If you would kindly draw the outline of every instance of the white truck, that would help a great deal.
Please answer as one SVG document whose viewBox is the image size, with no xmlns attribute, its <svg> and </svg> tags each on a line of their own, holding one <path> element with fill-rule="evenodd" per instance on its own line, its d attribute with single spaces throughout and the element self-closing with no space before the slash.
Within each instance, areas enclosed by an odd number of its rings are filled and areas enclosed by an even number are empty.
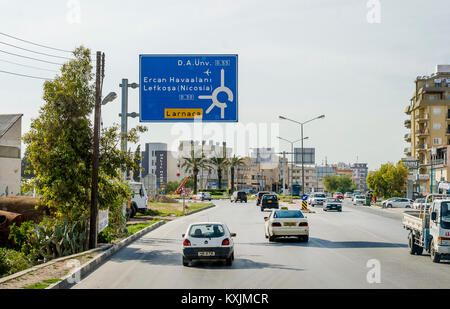
<svg viewBox="0 0 450 309">
<path fill-rule="evenodd" d="M 421 205 L 419 210 L 405 211 L 402 223 L 405 229 L 410 231 L 408 238 L 409 251 L 411 255 L 421 255 L 424 249 L 429 252 L 433 262 L 438 263 L 443 259 L 450 259 L 450 199 L 447 195 L 431 194 L 426 197 L 425 203 Z"/>
<path fill-rule="evenodd" d="M 143 184 L 139 182 L 130 182 L 128 183 L 132 189 L 134 193 L 134 194 L 129 201 L 128 206 L 129 204 L 128 209 L 127 208 L 130 217 L 133 218 L 136 214 L 138 212 L 144 213 L 147 209 L 148 200 L 148 196 Z"/>
</svg>

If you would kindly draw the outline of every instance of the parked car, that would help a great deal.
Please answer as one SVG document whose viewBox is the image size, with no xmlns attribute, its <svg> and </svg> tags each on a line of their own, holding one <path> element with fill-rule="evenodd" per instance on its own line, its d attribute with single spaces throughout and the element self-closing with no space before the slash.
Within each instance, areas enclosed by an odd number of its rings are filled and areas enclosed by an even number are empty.
<svg viewBox="0 0 450 309">
<path fill-rule="evenodd" d="M 208 192 L 199 192 L 195 197 L 196 200 L 201 201 L 207 200 L 211 201 L 212 199 L 211 194 Z"/>
<path fill-rule="evenodd" d="M 307 219 L 300 210 L 273 210 L 269 216 L 264 218 L 265 222 L 265 237 L 269 239 L 270 242 L 274 241 L 278 237 L 294 236 L 301 240 L 307 242 L 309 238 L 309 228 Z"/>
<path fill-rule="evenodd" d="M 425 198 L 420 198 L 416 199 L 413 203 L 413 204 L 412 208 L 416 209 L 420 209 L 420 206 L 424 204 L 425 202 Z"/>
<path fill-rule="evenodd" d="M 342 210 L 342 200 L 339 198 L 327 198 L 324 204 L 323 211 L 334 210 L 341 212 Z"/>
<path fill-rule="evenodd" d="M 247 193 L 243 191 L 234 191 L 230 198 L 230 202 L 235 202 L 240 201 L 241 203 L 243 202 L 247 203 Z"/>
<path fill-rule="evenodd" d="M 182 234 L 183 239 L 182 262 L 184 266 L 188 266 L 191 261 L 198 260 L 204 260 L 208 261 L 215 260 L 224 260 L 227 266 L 231 266 L 234 259 L 234 243 L 232 237 L 236 237 L 236 233 L 231 233 L 225 224 L 218 222 L 201 222 L 199 223 L 194 223 L 189 225 L 185 234 Z"/>
<path fill-rule="evenodd" d="M 333 194 L 333 198 L 343 199 L 344 197 L 344 195 L 340 192 L 336 192 Z"/>
<path fill-rule="evenodd" d="M 256 205 L 260 205 L 261 201 L 261 197 L 265 194 L 270 194 L 270 192 L 268 191 L 261 191 L 257 193 L 256 201 Z"/>
<path fill-rule="evenodd" d="M 388 202 L 401 198 L 399 197 L 392 197 L 390 198 L 385 200 L 381 202 L 381 206 L 384 208 L 385 208 L 387 203 L 390 203 Z"/>
<path fill-rule="evenodd" d="M 313 193 L 308 199 L 308 204 L 314 207 L 316 205 L 323 205 L 326 199 L 326 194 L 324 193 Z"/>
<path fill-rule="evenodd" d="M 385 205 L 385 207 L 390 208 L 411 208 L 413 205 L 414 201 L 410 199 L 404 198 L 398 198 L 386 202 Z"/>
<path fill-rule="evenodd" d="M 264 194 L 261 199 L 261 211 L 263 211 L 267 208 L 274 208 L 278 209 L 279 207 L 279 200 L 276 194 Z"/>
<path fill-rule="evenodd" d="M 366 200 L 366 197 L 362 195 L 355 195 L 354 199 L 353 200 L 353 204 L 356 205 L 360 204 L 364 205 Z"/>
</svg>

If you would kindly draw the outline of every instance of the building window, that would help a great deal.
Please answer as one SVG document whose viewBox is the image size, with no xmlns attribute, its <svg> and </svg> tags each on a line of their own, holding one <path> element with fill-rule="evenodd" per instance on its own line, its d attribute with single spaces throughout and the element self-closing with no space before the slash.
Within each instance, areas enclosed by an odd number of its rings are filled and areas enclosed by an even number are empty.
<svg viewBox="0 0 450 309">
<path fill-rule="evenodd" d="M 433 145 L 441 145 L 442 141 L 442 139 L 440 138 L 433 138 Z"/>
<path fill-rule="evenodd" d="M 441 108 L 433 108 L 433 114 L 436 115 L 440 115 L 442 112 Z"/>
<path fill-rule="evenodd" d="M 429 95 L 429 100 L 437 100 L 438 98 L 438 96 L 436 95 Z"/>
</svg>

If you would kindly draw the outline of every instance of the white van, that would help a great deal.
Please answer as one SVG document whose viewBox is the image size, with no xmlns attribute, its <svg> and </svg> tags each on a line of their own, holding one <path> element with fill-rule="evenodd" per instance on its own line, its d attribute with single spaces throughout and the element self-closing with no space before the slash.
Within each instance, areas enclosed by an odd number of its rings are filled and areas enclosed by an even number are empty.
<svg viewBox="0 0 450 309">
<path fill-rule="evenodd" d="M 147 209 L 148 200 L 148 196 L 146 191 L 142 183 L 138 182 L 129 182 L 129 184 L 132 189 L 134 193 L 134 194 L 131 199 L 130 204 L 130 211 L 131 209 L 130 216 L 131 218 L 135 216 L 137 212 L 139 212 L 144 213 Z"/>
<path fill-rule="evenodd" d="M 211 194 L 208 192 L 199 192 L 195 197 L 196 200 L 199 201 L 209 200 L 210 202 L 212 199 Z"/>
</svg>

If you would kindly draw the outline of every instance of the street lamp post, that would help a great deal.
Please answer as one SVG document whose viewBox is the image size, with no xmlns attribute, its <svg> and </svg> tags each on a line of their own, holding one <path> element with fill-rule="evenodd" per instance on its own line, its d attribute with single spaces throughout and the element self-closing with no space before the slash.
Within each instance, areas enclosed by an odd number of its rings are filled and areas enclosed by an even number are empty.
<svg viewBox="0 0 450 309">
<path fill-rule="evenodd" d="M 317 117 L 316 117 L 304 122 L 301 122 L 290 119 L 283 116 L 279 116 L 279 119 L 286 120 L 299 124 L 301 127 L 301 142 L 302 140 L 301 147 L 301 155 L 302 163 L 301 161 L 302 171 L 302 194 L 303 196 L 305 192 L 304 189 L 304 157 L 303 138 L 303 125 L 317 119 L 321 119 L 325 117 L 325 115 L 321 115 Z"/>
<path fill-rule="evenodd" d="M 294 169 L 294 146 L 293 148 L 294 143 L 301 141 L 303 146 L 303 139 L 308 139 L 308 137 L 306 137 L 300 140 L 291 141 L 281 137 L 277 137 L 280 139 L 286 141 L 291 144 L 291 171 L 290 175 L 291 197 L 292 200 L 293 192 L 293 181 L 292 177 Z"/>
</svg>

